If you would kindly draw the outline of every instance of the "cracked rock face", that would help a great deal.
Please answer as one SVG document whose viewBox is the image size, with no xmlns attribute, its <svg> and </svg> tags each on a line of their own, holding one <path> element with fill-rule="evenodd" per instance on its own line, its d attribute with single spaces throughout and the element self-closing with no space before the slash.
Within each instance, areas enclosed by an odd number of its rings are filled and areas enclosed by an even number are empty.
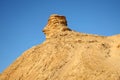
<svg viewBox="0 0 120 80">
<path fill-rule="evenodd" d="M 56 15 L 51 15 L 46 26 L 43 31 L 46 35 L 46 39 L 43 43 L 33 47 L 26 51 L 19 57 L 17 58 L 15 62 L 10 65 L 6 70 L 5 69 L 1 75 L 0 73 L 0 80 L 120 80 L 120 35 L 108 36 L 109 37 L 82 33 L 77 32 L 70 30 L 67 26 L 67 22 L 65 17 L 63 16 L 58 15 L 54 14 Z"/>
</svg>

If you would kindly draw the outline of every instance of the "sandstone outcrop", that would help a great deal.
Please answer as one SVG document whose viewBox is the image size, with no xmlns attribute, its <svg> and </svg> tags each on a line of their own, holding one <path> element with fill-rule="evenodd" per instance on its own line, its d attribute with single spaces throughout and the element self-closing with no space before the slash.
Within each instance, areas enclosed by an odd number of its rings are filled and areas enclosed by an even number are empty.
<svg viewBox="0 0 120 80">
<path fill-rule="evenodd" d="M 45 34 L 47 39 L 51 37 L 53 35 L 59 33 L 63 31 L 70 31 L 70 30 L 67 26 L 67 21 L 65 17 L 66 16 L 61 16 L 56 14 L 52 14 L 54 15 L 51 15 L 46 26 L 43 30 L 43 31 Z"/>
<path fill-rule="evenodd" d="M 3 71 L 2 75 L 0 76 L 0 80 L 120 80 L 120 35 L 110 36 L 101 36 L 76 32 L 68 28 L 66 19 L 64 16 L 56 15 L 56 14 L 49 17 L 48 23 L 44 29 L 43 30 L 46 36 L 46 40 L 41 44 L 37 45 L 26 51 L 18 58 L 17 58 L 15 62 L 10 65 L 7 69 Z"/>
</svg>

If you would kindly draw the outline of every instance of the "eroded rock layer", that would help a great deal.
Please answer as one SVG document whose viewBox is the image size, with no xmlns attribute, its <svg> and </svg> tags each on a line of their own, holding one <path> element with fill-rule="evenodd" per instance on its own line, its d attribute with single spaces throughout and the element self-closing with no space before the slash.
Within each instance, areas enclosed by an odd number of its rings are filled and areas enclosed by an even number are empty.
<svg viewBox="0 0 120 80">
<path fill-rule="evenodd" d="M 67 26 L 67 22 L 65 16 L 53 15 L 49 17 L 48 24 L 47 24 L 43 31 L 46 35 L 46 39 L 43 43 L 36 46 L 26 51 L 12 64 L 1 74 L 0 79 L 1 80 L 120 80 L 120 35 L 110 36 L 109 37 L 94 35 L 81 33 L 70 30 Z"/>
</svg>

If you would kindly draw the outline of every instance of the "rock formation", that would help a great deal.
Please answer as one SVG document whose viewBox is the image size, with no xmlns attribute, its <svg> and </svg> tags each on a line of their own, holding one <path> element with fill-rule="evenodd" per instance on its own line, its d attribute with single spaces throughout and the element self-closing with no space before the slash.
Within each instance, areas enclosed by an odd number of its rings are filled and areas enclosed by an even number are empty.
<svg viewBox="0 0 120 80">
<path fill-rule="evenodd" d="M 47 24 L 43 31 L 46 35 L 46 39 L 43 43 L 33 47 L 30 49 L 26 51 L 13 63 L 5 70 L 3 72 L 0 77 L 0 80 L 120 80 L 120 35 L 111 36 L 107 36 L 109 37 L 95 35 L 82 33 L 76 32 L 68 28 L 66 18 L 63 16 L 56 15 L 52 15 L 49 19 Z"/>
<path fill-rule="evenodd" d="M 48 21 L 48 24 L 46 26 L 43 30 L 44 34 L 45 32 L 46 38 L 49 38 L 53 35 L 62 31 L 70 31 L 70 30 L 67 26 L 67 21 L 65 17 L 66 16 L 61 16 L 56 14 L 52 14 L 54 15 L 51 15 Z"/>
</svg>

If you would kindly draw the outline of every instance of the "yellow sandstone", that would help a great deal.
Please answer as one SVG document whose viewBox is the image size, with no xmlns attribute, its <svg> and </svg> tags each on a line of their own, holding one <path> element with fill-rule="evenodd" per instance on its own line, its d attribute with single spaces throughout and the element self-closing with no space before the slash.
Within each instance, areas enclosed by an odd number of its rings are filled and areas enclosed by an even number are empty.
<svg viewBox="0 0 120 80">
<path fill-rule="evenodd" d="M 103 36 L 88 34 L 76 32 L 72 30 L 67 27 L 67 21 L 65 17 L 60 15 L 54 14 L 55 15 L 51 15 L 46 26 L 43 30 L 46 36 L 46 40 L 43 43 L 33 47 L 30 49 L 24 52 L 21 56 L 17 58 L 17 60 L 13 63 L 5 70 L 3 72 L 0 76 L 0 80 L 120 80 L 120 35 L 110 36 Z"/>
</svg>

